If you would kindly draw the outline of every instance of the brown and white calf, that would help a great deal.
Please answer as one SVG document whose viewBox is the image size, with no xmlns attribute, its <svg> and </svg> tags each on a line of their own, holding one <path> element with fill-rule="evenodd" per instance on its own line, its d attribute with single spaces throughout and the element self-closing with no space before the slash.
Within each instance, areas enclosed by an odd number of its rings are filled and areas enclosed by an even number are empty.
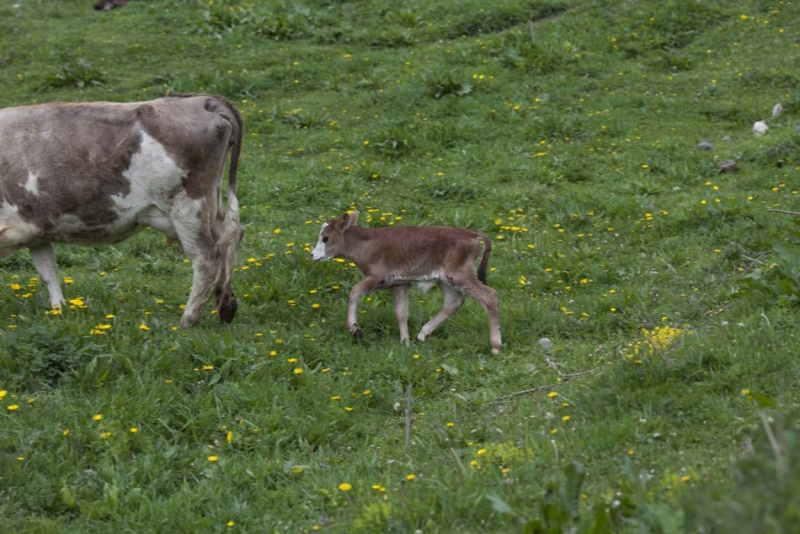
<svg viewBox="0 0 800 534">
<path fill-rule="evenodd" d="M 423 342 L 439 326 L 456 312 L 464 302 L 464 293 L 481 303 L 486 311 L 489 323 L 492 352 L 496 354 L 502 351 L 497 292 L 485 284 L 487 267 L 492 245 L 487 235 L 479 231 L 448 227 L 412 227 L 396 226 L 380 228 L 368 228 L 356 226 L 359 212 L 355 211 L 323 223 L 318 242 L 312 253 L 314 261 L 325 261 L 339 256 L 353 261 L 365 278 L 350 291 L 346 326 L 354 336 L 361 337 L 362 333 L 356 322 L 358 301 L 364 295 L 378 289 L 392 288 L 394 295 L 394 311 L 399 325 L 401 341 L 408 343 L 408 292 L 411 283 L 416 282 L 427 289 L 437 282 L 444 299 L 443 309 L 421 329 L 417 339 Z M 482 241 L 484 251 L 476 273 L 475 262 L 480 254 Z"/>
<path fill-rule="evenodd" d="M 231 276 L 242 234 L 236 195 L 236 176 L 242 138 L 242 120 L 234 106 L 222 98 L 207 96 L 171 96 L 147 102 L 125 103 L 55 103 L 0 109 L 0 259 L 26 246 L 49 293 L 52 307 L 63 301 L 52 242 L 91 245 L 117 242 L 149 226 L 166 234 L 169 242 L 177 239 L 194 264 L 192 288 L 181 322 L 185 326 L 198 322 L 203 305 L 214 292 L 221 321 L 231 322 L 238 306 L 231 290 Z M 221 193 L 227 154 L 232 146 L 226 210 L 223 205 Z"/>
</svg>

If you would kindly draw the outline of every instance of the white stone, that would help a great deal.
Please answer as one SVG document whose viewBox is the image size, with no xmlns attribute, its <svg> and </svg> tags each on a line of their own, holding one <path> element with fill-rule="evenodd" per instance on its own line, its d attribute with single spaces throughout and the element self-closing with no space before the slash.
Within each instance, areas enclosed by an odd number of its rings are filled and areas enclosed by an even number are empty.
<svg viewBox="0 0 800 534">
<path fill-rule="evenodd" d="M 753 130 L 753 134 L 757 136 L 761 136 L 765 134 L 768 130 L 769 129 L 765 122 L 763 121 L 756 121 L 758 122 L 754 123 Z"/>
</svg>

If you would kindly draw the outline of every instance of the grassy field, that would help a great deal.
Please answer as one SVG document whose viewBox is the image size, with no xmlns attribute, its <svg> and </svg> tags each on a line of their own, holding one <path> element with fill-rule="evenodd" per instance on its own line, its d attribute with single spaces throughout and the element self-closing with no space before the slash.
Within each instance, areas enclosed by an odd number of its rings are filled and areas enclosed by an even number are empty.
<svg viewBox="0 0 800 534">
<path fill-rule="evenodd" d="M 144 100 L 170 93 L 220 93 L 242 110 L 246 135 L 238 183 L 245 235 L 233 287 L 241 305 L 235 323 L 223 326 L 210 311 L 196 329 L 177 329 L 191 281 L 191 265 L 154 230 L 106 248 L 56 247 L 69 306 L 61 316 L 48 314 L 48 296 L 24 250 L 0 264 L 0 532 L 659 532 L 797 532 L 800 434 L 798 426 L 800 235 L 793 215 L 768 210 L 800 211 L 800 115 L 800 6 L 796 1 L 428 0 L 135 1 L 115 12 L 94 13 L 89 0 L 3 0 L 0 4 L 0 107 L 55 101 Z M 363 226 L 448 224 L 485 230 L 494 240 L 488 283 L 499 292 L 505 352 L 491 357 L 485 312 L 472 300 L 426 342 L 400 345 L 389 291 L 362 300 L 363 340 L 353 341 L 344 326 L 348 289 L 361 278 L 349 262 L 313 263 L 309 254 L 323 220 L 358 208 Z M 415 333 L 441 306 L 440 293 L 411 290 L 410 327 Z M 752 135 L 753 122 L 766 119 L 770 129 L 763 138 Z M 719 173 L 718 162 L 736 159 L 738 173 Z M 784 113 L 770 119 L 778 101 Z"/>
</svg>

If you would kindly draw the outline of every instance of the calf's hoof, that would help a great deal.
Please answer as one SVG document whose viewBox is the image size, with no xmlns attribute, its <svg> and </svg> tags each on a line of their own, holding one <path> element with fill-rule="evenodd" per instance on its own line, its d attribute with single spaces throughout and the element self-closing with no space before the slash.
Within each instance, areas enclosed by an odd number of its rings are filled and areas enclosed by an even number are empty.
<svg viewBox="0 0 800 534">
<path fill-rule="evenodd" d="M 360 339 L 363 338 L 363 332 L 361 328 L 356 327 L 356 328 L 351 331 L 352 336 L 356 339 Z"/>
<path fill-rule="evenodd" d="M 493 347 L 491 352 L 492 352 L 493 355 L 497 355 L 501 353 L 502 351 L 502 347 Z"/>
<path fill-rule="evenodd" d="M 235 297 L 231 297 L 231 298 L 227 300 L 218 307 L 218 314 L 221 322 L 226 323 L 231 323 L 235 317 L 238 307 L 238 303 Z"/>
</svg>

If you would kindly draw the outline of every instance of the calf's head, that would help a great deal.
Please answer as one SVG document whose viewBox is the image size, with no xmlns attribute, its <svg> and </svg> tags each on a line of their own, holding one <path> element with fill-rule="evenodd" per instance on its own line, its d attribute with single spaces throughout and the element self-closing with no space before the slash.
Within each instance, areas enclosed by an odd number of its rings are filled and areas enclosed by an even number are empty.
<svg viewBox="0 0 800 534">
<path fill-rule="evenodd" d="M 352 226 L 355 226 L 359 216 L 358 210 L 351 213 L 345 213 L 341 217 L 332 219 L 324 223 L 320 231 L 318 242 L 316 246 L 311 253 L 314 261 L 324 261 L 332 259 L 345 253 L 344 235 L 346 230 Z"/>
</svg>

